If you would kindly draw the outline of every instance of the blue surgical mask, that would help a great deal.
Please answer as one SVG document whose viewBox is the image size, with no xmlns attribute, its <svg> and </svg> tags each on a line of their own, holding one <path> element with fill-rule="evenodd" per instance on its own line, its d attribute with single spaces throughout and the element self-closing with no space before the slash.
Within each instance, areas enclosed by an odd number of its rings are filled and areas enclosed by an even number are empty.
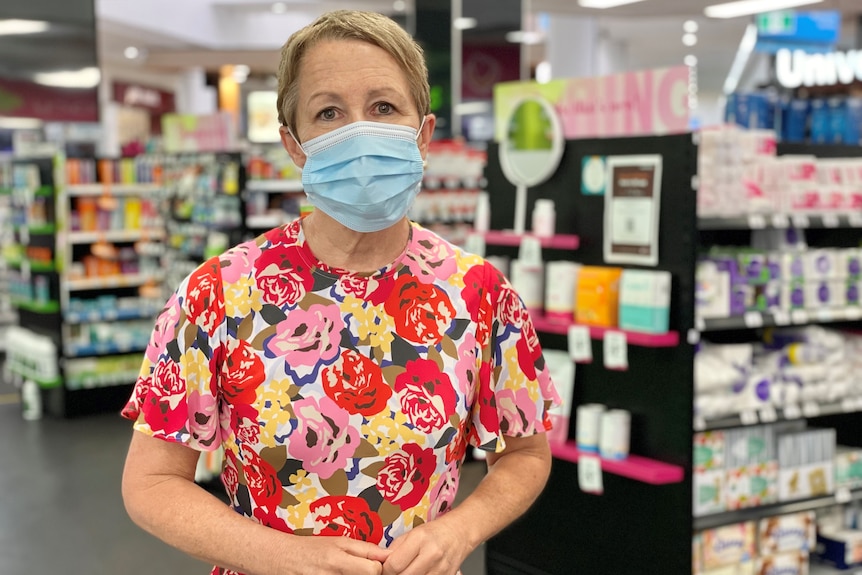
<svg viewBox="0 0 862 575">
<path fill-rule="evenodd" d="M 342 127 L 310 140 L 301 146 L 307 157 L 302 173 L 303 187 L 311 204 L 349 229 L 359 232 L 376 232 L 390 227 L 405 217 L 421 187 L 424 165 L 417 143 L 419 132 L 411 127 L 376 122 L 360 121 Z"/>
</svg>

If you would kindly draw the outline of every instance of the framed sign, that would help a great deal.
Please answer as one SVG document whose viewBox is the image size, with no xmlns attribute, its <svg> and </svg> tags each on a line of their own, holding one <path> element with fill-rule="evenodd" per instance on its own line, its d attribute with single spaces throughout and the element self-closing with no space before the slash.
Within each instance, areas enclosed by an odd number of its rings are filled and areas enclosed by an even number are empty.
<svg viewBox="0 0 862 575">
<path fill-rule="evenodd" d="M 662 166 L 662 157 L 658 155 L 640 155 L 636 156 L 608 156 L 607 161 L 607 190 L 605 195 L 604 258 L 606 262 L 654 266 L 658 265 L 658 236 Z"/>
</svg>

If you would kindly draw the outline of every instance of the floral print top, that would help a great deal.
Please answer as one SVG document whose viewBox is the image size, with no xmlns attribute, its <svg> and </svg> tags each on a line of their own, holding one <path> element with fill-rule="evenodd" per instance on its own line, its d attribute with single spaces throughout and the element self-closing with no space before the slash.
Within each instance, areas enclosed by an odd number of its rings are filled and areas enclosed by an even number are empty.
<svg viewBox="0 0 862 575">
<path fill-rule="evenodd" d="M 406 249 L 394 263 L 372 274 L 357 274 L 329 267 L 317 260 L 305 242 L 299 219 L 207 261 L 182 282 L 158 317 L 132 397 L 122 412 L 142 433 L 202 450 L 225 449 L 222 479 L 235 511 L 275 529 L 301 535 L 346 536 L 388 546 L 395 538 L 447 511 L 452 506 L 468 444 L 489 451 L 503 450 L 506 436 L 526 436 L 549 429 L 548 407 L 560 401 L 547 371 L 534 327 L 522 303 L 506 279 L 483 259 L 462 251 L 414 223 Z"/>
</svg>

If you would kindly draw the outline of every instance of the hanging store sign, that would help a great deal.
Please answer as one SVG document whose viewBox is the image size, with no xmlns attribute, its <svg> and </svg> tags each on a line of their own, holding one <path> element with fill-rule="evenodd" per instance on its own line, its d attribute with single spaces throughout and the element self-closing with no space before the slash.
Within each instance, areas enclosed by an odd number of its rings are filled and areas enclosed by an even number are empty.
<svg viewBox="0 0 862 575">
<path fill-rule="evenodd" d="M 800 50 L 781 49 L 776 53 L 776 76 L 781 86 L 791 89 L 802 87 L 831 86 L 842 84 L 851 84 L 858 80 L 862 82 L 862 51 L 837 52 L 820 54 L 816 53 L 810 54 Z"/>
</svg>

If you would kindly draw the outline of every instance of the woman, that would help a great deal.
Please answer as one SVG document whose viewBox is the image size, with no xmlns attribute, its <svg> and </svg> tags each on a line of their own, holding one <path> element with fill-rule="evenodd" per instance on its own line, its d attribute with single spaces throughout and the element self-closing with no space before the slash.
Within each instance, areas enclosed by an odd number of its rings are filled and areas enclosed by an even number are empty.
<svg viewBox="0 0 862 575">
<path fill-rule="evenodd" d="M 256 575 L 313 574 L 453 575 L 470 551 L 521 514 L 542 490 L 551 460 L 545 436 L 547 407 L 557 400 L 532 324 L 513 289 L 495 269 L 409 221 L 405 216 L 421 184 L 423 163 L 435 124 L 421 49 L 393 21 L 376 14 L 338 10 L 291 36 L 283 49 L 278 100 L 284 147 L 303 172 L 303 184 L 315 212 L 207 261 L 180 285 L 157 321 L 135 391 L 123 413 L 136 421 L 123 479 L 124 500 L 131 517 L 146 530 L 186 552 L 218 566 L 212 572 Z M 198 451 L 225 447 L 226 463 L 222 478 L 232 502 L 228 508 L 193 482 Z M 459 507 L 451 509 L 467 445 L 486 449 L 489 472 L 475 491 Z"/>
</svg>

